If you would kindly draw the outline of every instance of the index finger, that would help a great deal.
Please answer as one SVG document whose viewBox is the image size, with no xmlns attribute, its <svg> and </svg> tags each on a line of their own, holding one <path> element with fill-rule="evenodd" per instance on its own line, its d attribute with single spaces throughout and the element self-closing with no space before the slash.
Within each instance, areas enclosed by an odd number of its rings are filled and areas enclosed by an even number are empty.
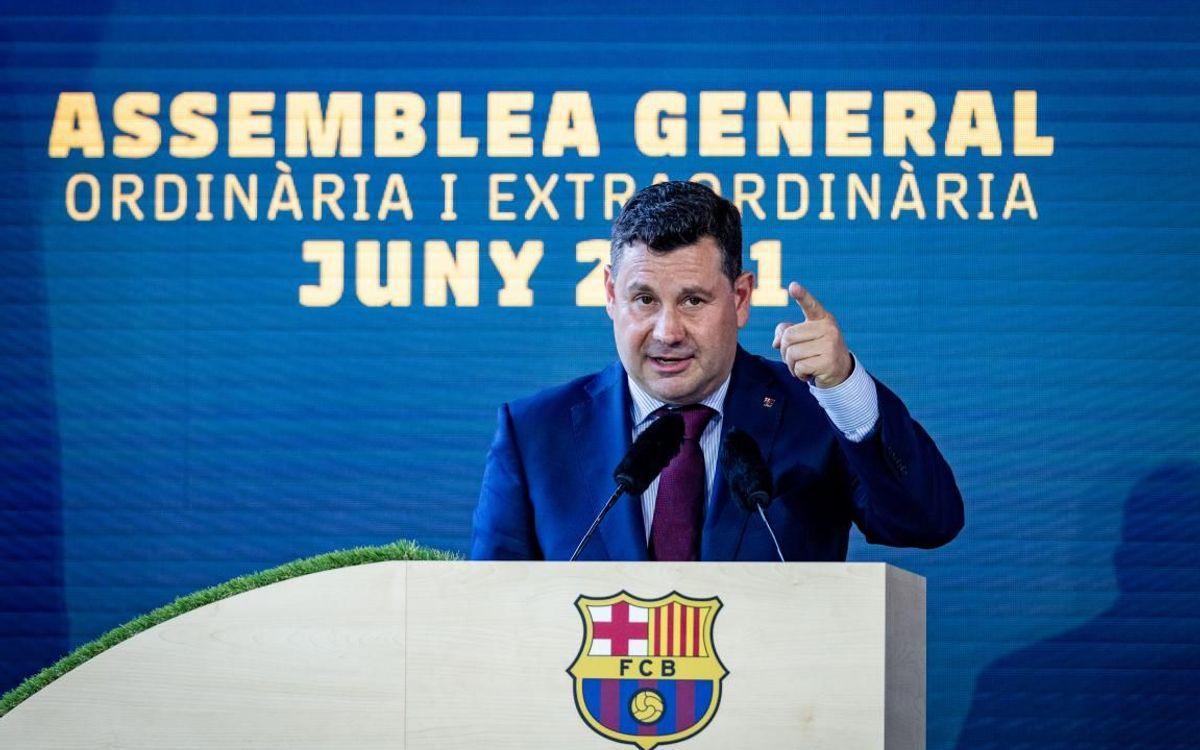
<svg viewBox="0 0 1200 750">
<path fill-rule="evenodd" d="M 802 309 L 805 315 L 806 320 L 813 320 L 823 318 L 828 316 L 827 312 L 821 304 L 807 289 L 798 282 L 792 281 L 789 285 L 788 290 L 789 294 L 798 304 Z"/>
</svg>

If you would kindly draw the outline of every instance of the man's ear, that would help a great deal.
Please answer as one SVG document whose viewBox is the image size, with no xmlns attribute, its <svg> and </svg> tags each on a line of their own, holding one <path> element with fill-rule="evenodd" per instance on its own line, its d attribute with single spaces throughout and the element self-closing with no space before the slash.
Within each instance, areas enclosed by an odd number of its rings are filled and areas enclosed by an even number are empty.
<svg viewBox="0 0 1200 750">
<path fill-rule="evenodd" d="M 739 328 L 744 327 L 749 319 L 751 298 L 755 283 L 755 277 L 753 273 L 748 271 L 742 273 L 733 283 L 737 315 L 737 324 Z"/>
<path fill-rule="evenodd" d="M 614 318 L 615 294 L 614 280 L 610 265 L 606 265 L 604 269 L 604 282 L 606 298 L 606 310 L 610 318 Z"/>
</svg>

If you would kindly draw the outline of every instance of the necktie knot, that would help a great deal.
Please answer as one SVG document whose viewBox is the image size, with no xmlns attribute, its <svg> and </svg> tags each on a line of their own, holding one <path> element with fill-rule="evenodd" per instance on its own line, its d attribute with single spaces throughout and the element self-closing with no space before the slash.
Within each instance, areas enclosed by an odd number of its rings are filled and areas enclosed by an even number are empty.
<svg viewBox="0 0 1200 750">
<path fill-rule="evenodd" d="M 684 441 L 698 441 L 712 417 L 716 415 L 716 411 L 702 404 L 690 404 L 680 407 L 675 406 L 661 407 L 660 413 L 676 412 L 684 419 Z"/>
</svg>

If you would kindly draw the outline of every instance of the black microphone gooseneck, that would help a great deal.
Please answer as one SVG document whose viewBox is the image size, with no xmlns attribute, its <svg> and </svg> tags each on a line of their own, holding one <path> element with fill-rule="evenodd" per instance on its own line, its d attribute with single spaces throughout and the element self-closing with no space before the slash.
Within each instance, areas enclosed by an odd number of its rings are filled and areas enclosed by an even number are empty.
<svg viewBox="0 0 1200 750">
<path fill-rule="evenodd" d="M 678 413 L 668 412 L 655 420 L 639 435 L 614 471 L 613 477 L 617 487 L 594 520 L 572 554 L 570 561 L 575 561 L 595 533 L 603 519 L 623 494 L 640 495 L 678 453 L 684 437 L 684 421 Z"/>
<path fill-rule="evenodd" d="M 734 427 L 725 437 L 721 454 L 721 464 L 731 493 L 743 509 L 749 513 L 756 510 L 766 527 L 781 562 L 786 562 L 775 534 L 763 510 L 773 501 L 773 484 L 771 476 L 757 444 L 750 435 Z"/>
</svg>

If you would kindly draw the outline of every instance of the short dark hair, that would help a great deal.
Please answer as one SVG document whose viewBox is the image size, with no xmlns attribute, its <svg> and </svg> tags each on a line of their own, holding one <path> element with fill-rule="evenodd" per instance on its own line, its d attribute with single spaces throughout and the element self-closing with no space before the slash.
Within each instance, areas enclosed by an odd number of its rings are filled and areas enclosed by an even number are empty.
<svg viewBox="0 0 1200 750">
<path fill-rule="evenodd" d="M 615 274 L 623 249 L 634 241 L 641 241 L 651 250 L 658 253 L 668 253 L 678 248 L 696 243 L 705 236 L 711 236 L 722 250 L 722 270 L 732 283 L 742 274 L 742 236 L 740 216 L 735 206 L 704 184 L 686 181 L 668 181 L 646 187 L 630 198 L 613 224 L 611 238 L 611 265 Z"/>
</svg>

